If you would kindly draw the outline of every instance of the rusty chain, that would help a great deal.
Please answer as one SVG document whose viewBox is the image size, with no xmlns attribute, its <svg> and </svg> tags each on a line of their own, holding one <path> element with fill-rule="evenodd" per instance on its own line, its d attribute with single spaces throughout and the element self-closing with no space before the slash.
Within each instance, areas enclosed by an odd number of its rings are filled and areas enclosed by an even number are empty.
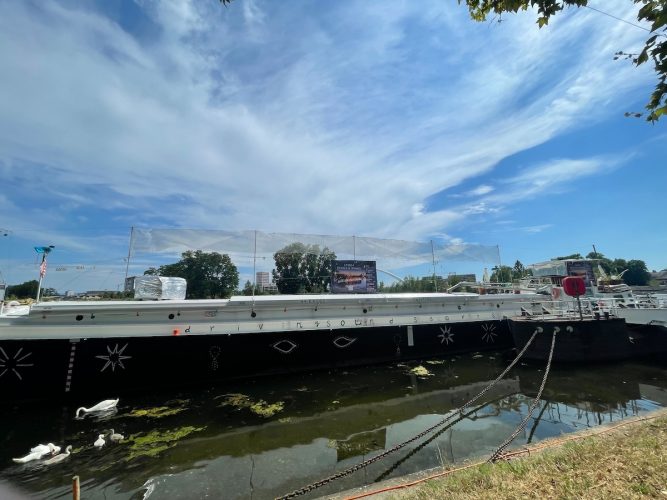
<svg viewBox="0 0 667 500">
<path fill-rule="evenodd" d="M 531 404 L 525 417 L 510 436 L 496 449 L 487 462 L 495 463 L 498 460 L 503 458 L 503 451 L 518 435 L 526 426 L 528 421 L 531 417 L 541 398 L 542 393 L 546 384 L 550 370 L 555 346 L 556 336 L 560 329 L 559 327 L 554 327 L 551 346 L 547 363 L 545 369 L 545 373 L 537 394 Z"/>
<path fill-rule="evenodd" d="M 446 424 L 458 414 L 461 418 L 465 409 L 479 399 L 500 381 L 516 364 L 526 351 L 533 341 L 537 334 L 543 331 L 541 327 L 537 327 L 535 331 L 522 349 L 515 358 L 505 369 L 502 373 L 474 397 L 459 408 L 451 411 L 449 415 L 443 417 L 440 421 L 407 440 L 394 446 L 375 456 L 352 466 L 344 470 L 279 497 L 275 500 L 288 500 L 303 495 L 334 481 L 347 476 L 403 448 L 409 444 L 421 438 L 441 426 Z"/>
</svg>

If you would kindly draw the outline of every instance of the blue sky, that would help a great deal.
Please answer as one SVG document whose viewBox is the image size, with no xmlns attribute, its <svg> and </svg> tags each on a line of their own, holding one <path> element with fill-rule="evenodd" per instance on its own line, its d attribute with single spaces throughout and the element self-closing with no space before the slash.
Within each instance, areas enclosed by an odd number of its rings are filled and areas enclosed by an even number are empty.
<svg viewBox="0 0 667 500">
<path fill-rule="evenodd" d="M 638 52 L 649 33 L 589 9 L 568 9 L 540 31 L 534 11 L 503 17 L 503 22 L 475 23 L 455 0 L 313 1 L 236 0 L 227 8 L 213 1 L 4 1 L 0 5 L 0 227 L 9 231 L 0 238 L 0 271 L 9 284 L 37 277 L 35 245 L 54 244 L 46 285 L 61 289 L 116 289 L 123 279 L 130 227 L 168 227 L 332 234 L 499 245 L 503 263 L 530 263 L 573 252 L 589 253 L 593 244 L 608 257 L 645 260 L 650 270 L 667 268 L 667 227 L 662 206 L 667 182 L 667 128 L 622 116 L 625 111 L 641 110 L 655 83 L 651 68 L 613 60 L 615 51 Z M 636 7 L 630 0 L 594 1 L 590 5 L 635 23 Z M 164 262 L 166 257 L 141 255 L 132 260 L 130 274 Z M 440 262 L 438 272 L 482 272 L 479 262 L 464 266 Z"/>
</svg>

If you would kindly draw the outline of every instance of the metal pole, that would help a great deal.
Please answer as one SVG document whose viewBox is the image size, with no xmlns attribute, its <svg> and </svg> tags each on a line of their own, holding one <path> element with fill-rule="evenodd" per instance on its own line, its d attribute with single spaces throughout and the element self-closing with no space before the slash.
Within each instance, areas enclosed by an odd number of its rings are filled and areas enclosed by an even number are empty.
<svg viewBox="0 0 667 500">
<path fill-rule="evenodd" d="M 129 265 L 131 256 L 131 252 L 133 243 L 133 236 L 134 228 L 135 227 L 131 226 L 131 232 L 128 247 L 128 253 L 126 261 L 125 280 L 123 284 L 124 289 L 125 291 L 125 282 L 127 281 L 129 269 Z"/>
<path fill-rule="evenodd" d="M 433 273 L 433 281 L 436 294 L 438 291 L 436 275 L 436 267 L 435 262 L 434 247 L 433 240 L 430 240 L 432 252 Z"/>
<path fill-rule="evenodd" d="M 352 239 L 353 237 L 353 259 L 356 263 L 356 238 L 353 234 Z"/>
<path fill-rule="evenodd" d="M 252 290 L 253 308 L 254 306 L 254 300 L 256 284 L 256 262 L 257 240 L 257 230 L 255 230 L 254 233 L 254 243 L 253 264 L 253 285 Z"/>
<path fill-rule="evenodd" d="M 47 254 L 48 253 L 44 252 L 42 258 L 42 260 L 40 266 L 40 272 L 38 286 L 36 297 L 36 302 L 39 302 L 42 283 L 43 279 L 42 266 L 46 260 L 46 256 Z"/>
<path fill-rule="evenodd" d="M 48 246 L 38 247 L 34 247 L 37 252 L 42 254 L 42 260 L 40 266 L 40 274 L 36 299 L 37 303 L 39 301 L 41 289 L 43 278 L 46 272 L 46 262 L 48 254 L 55 248 L 52 244 Z"/>
</svg>

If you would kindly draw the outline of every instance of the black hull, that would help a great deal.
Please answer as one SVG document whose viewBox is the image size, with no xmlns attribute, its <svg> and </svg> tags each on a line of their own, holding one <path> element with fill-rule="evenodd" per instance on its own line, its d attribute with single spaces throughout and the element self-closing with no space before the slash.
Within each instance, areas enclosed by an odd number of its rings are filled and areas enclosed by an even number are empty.
<svg viewBox="0 0 667 500">
<path fill-rule="evenodd" d="M 614 318 L 604 320 L 586 319 L 582 320 L 574 319 L 548 319 L 542 320 L 519 318 L 507 320 L 516 347 L 519 351 L 524 347 L 537 328 L 542 328 L 524 355 L 525 359 L 547 361 L 550 352 L 553 330 L 559 327 L 552 361 L 563 363 L 612 361 L 647 355 L 651 353 L 651 345 L 649 336 L 642 334 L 631 334 L 627 328 L 624 319 Z"/>
<path fill-rule="evenodd" d="M 0 340 L 0 388 L 3 398 L 11 400 L 54 398 L 60 399 L 87 394 L 103 399 L 158 387 L 175 387 L 229 379 L 387 362 L 484 350 L 498 350 L 513 347 L 506 321 L 488 321 L 463 323 L 346 329 L 321 331 L 273 332 L 220 335 L 187 335 L 164 337 L 116 337 L 64 340 Z"/>
</svg>

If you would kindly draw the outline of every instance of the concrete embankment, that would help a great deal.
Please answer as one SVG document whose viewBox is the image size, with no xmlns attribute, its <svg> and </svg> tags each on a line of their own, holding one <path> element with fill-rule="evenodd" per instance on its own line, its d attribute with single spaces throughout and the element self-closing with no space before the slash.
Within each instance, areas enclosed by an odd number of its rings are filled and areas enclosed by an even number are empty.
<svg viewBox="0 0 667 500">
<path fill-rule="evenodd" d="M 349 491 L 330 497 L 335 499 L 380 498 L 405 500 L 443 498 L 454 499 L 487 498 L 499 499 L 512 498 L 598 498 L 607 500 L 611 498 L 667 498 L 667 408 L 641 417 L 632 418 L 612 424 L 539 442 L 527 448 L 522 448 L 507 453 L 507 459 L 490 465 L 483 460 L 458 465 L 450 469 L 435 469 Z"/>
</svg>

